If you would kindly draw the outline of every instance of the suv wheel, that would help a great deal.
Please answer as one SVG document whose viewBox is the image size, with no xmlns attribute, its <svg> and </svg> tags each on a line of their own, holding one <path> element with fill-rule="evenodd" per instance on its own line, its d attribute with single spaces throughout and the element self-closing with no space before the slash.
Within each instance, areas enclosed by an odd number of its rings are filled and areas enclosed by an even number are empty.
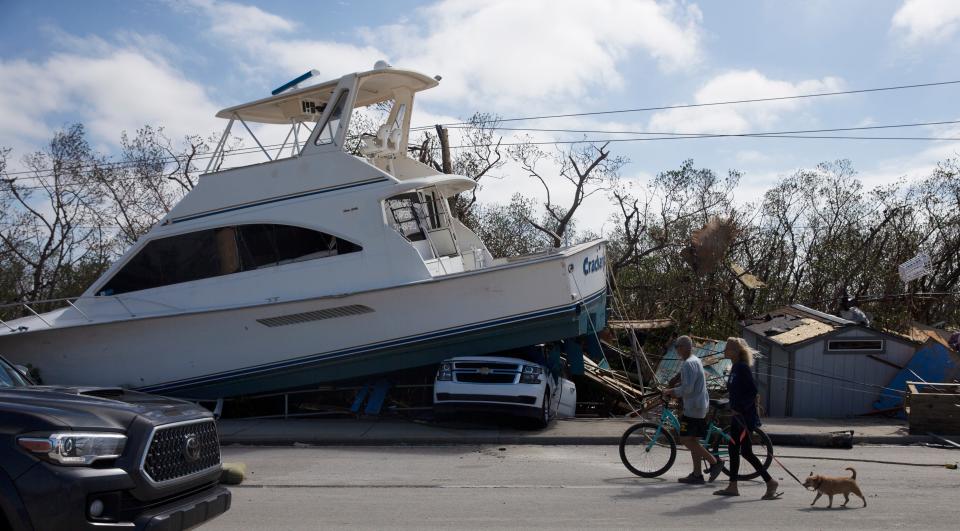
<svg viewBox="0 0 960 531">
<path fill-rule="evenodd" d="M 549 389 L 547 389 L 544 394 L 542 404 L 540 416 L 537 420 L 536 424 L 537 428 L 546 428 L 549 422 L 550 418 L 550 399 L 551 395 Z"/>
</svg>

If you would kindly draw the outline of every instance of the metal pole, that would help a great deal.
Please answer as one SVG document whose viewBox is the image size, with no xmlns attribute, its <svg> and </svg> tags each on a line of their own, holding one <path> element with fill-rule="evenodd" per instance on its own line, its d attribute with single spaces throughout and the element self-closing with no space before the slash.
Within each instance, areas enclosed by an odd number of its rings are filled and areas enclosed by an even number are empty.
<svg viewBox="0 0 960 531">
<path fill-rule="evenodd" d="M 228 123 L 209 161 L 204 173 L 208 173 L 212 168 L 216 167 L 214 163 L 223 148 L 225 144 L 226 138 L 228 137 L 234 121 L 232 118 Z"/>
<path fill-rule="evenodd" d="M 82 315 L 90 322 L 92 322 L 92 320 L 86 313 L 81 310 L 76 306 L 69 299 L 65 299 L 66 303 L 68 304 Z"/>
<path fill-rule="evenodd" d="M 241 123 L 260 148 L 267 158 L 271 161 L 273 160 L 267 151 L 263 146 L 255 135 L 242 118 L 237 117 Z"/>
<path fill-rule="evenodd" d="M 294 138 L 294 142 L 291 148 L 291 156 L 299 156 L 299 140 L 298 136 L 300 124 L 300 122 L 295 122 L 293 130 Z"/>
<path fill-rule="evenodd" d="M 115 300 L 129 313 L 131 317 L 135 317 L 136 316 L 122 300 L 118 297 L 114 297 Z"/>
<path fill-rule="evenodd" d="M 280 158 L 282 154 L 282 152 L 293 131 L 294 127 L 295 126 L 291 126 L 290 130 L 288 130 L 288 132 L 282 144 L 278 150 L 278 152 L 276 156 L 276 160 Z"/>
<path fill-rule="evenodd" d="M 52 328 L 52 325 L 41 316 L 34 310 L 28 305 L 30 304 L 23 303 L 23 306 L 36 316 L 36 317 L 44 323 L 49 327 Z"/>
</svg>

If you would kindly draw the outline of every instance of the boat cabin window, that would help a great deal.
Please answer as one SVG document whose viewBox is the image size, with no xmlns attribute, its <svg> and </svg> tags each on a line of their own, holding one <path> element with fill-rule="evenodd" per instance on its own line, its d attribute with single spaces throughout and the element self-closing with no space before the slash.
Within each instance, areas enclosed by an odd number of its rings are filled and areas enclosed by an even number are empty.
<svg viewBox="0 0 960 531">
<path fill-rule="evenodd" d="M 348 90 L 342 90 L 339 95 L 329 117 L 315 140 L 315 145 L 325 145 L 333 143 L 338 131 L 348 94 Z"/>
<path fill-rule="evenodd" d="M 272 224 L 252 224 L 204 230 L 151 241 L 103 286 L 97 295 L 113 295 L 264 268 L 360 251 L 362 247 L 353 243 L 322 232 L 295 226 Z"/>
</svg>

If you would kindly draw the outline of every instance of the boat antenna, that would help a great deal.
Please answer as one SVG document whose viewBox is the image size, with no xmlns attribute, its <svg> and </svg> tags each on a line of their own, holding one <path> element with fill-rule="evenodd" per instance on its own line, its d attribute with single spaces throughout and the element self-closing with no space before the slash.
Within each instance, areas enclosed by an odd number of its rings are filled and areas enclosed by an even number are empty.
<svg viewBox="0 0 960 531">
<path fill-rule="evenodd" d="M 314 76 L 319 75 L 320 71 L 313 69 L 291 80 L 277 88 L 271 91 L 271 95 L 275 96 L 286 91 L 297 89 L 301 83 Z"/>
</svg>

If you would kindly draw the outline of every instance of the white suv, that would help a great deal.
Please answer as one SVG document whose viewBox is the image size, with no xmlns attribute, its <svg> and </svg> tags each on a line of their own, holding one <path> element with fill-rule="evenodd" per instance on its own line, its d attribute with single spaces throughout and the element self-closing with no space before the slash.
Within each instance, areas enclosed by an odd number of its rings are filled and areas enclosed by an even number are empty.
<svg viewBox="0 0 960 531">
<path fill-rule="evenodd" d="M 533 418 L 539 427 L 545 427 L 553 417 L 571 417 L 575 416 L 576 396 L 576 387 L 574 383 L 550 371 L 544 364 L 518 358 L 478 356 L 451 358 L 441 363 L 434 384 L 434 410 L 439 416 L 464 411 L 501 412 Z"/>
</svg>

